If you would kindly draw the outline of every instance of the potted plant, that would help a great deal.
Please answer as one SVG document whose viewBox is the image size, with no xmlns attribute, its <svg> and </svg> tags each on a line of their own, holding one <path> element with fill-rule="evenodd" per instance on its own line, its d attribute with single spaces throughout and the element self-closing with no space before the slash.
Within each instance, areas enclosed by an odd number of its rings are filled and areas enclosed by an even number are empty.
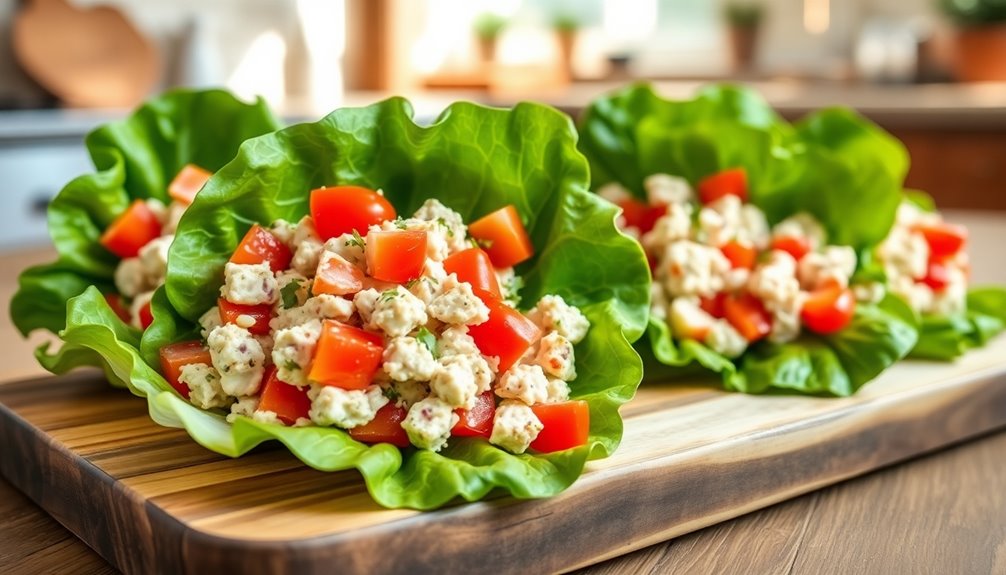
<svg viewBox="0 0 1006 575">
<path fill-rule="evenodd" d="M 507 25 L 507 20 L 503 17 L 499 15 L 491 13 L 486 13 L 477 17 L 474 23 L 474 28 L 475 34 L 478 40 L 482 61 L 487 63 L 495 60 L 496 46 L 499 37 L 505 29 Z"/>
<path fill-rule="evenodd" d="M 581 22 L 575 15 L 567 13 L 559 13 L 552 18 L 552 28 L 558 39 L 560 63 L 569 78 L 573 78 L 573 61 L 575 44 L 578 31 L 581 26 Z"/>
<path fill-rule="evenodd" d="M 765 12 L 760 4 L 748 1 L 730 1 L 724 5 L 724 16 L 728 26 L 728 36 L 731 58 L 735 69 L 741 70 L 750 68 L 755 60 L 758 31 Z"/>
<path fill-rule="evenodd" d="M 944 13 L 956 24 L 954 47 L 954 65 L 956 76 L 963 81 L 1006 81 L 1006 3 L 994 0 L 939 0 Z"/>
</svg>

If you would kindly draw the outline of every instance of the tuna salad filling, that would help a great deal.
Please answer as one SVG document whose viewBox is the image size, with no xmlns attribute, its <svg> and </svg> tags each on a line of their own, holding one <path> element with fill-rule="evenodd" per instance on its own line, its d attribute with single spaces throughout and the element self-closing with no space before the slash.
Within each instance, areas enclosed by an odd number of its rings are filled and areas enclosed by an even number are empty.
<svg viewBox="0 0 1006 575">
<path fill-rule="evenodd" d="M 708 177 L 699 183 L 697 195 L 686 179 L 664 174 L 650 175 L 645 181 L 647 204 L 633 198 L 618 184 L 609 184 L 598 192 L 623 208 L 621 227 L 639 239 L 650 262 L 654 280 L 651 286 L 651 312 L 654 319 L 666 322 L 675 338 L 696 340 L 728 358 L 739 357 L 752 344 L 763 339 L 778 343 L 794 341 L 804 329 L 823 334 L 838 332 L 851 322 L 857 301 L 877 302 L 885 296 L 882 284 L 849 285 L 858 261 L 853 248 L 828 244 L 826 230 L 813 216 L 800 212 L 770 227 L 762 210 L 747 201 L 747 179 L 744 169 L 729 169 Z"/>
<path fill-rule="evenodd" d="M 167 252 L 174 238 L 174 232 L 182 215 L 211 174 L 192 164 L 183 167 L 168 187 L 168 193 L 172 200 L 168 205 L 154 198 L 134 200 L 127 210 L 118 216 L 101 236 L 100 241 L 103 246 L 120 258 L 114 274 L 114 282 L 117 292 L 106 294 L 106 300 L 114 312 L 125 322 L 139 329 L 146 329 L 152 321 L 150 302 L 155 290 L 164 283 L 167 267 Z"/>
<path fill-rule="evenodd" d="M 352 186 L 315 189 L 311 194 L 311 214 L 294 223 L 278 219 L 268 227 L 253 225 L 224 268 L 219 301 L 200 318 L 202 340 L 174 344 L 161 350 L 162 369 L 168 381 L 197 407 L 227 409 L 229 422 L 238 418 L 289 426 L 321 426 L 345 429 L 355 440 L 439 451 L 455 436 L 478 436 L 512 453 L 556 451 L 586 444 L 589 422 L 586 402 L 570 400 L 570 383 L 577 378 L 574 347 L 591 328 L 585 315 L 556 295 L 545 295 L 526 313 L 516 309 L 521 284 L 512 267 L 534 255 L 532 245 L 515 209 L 510 205 L 467 225 L 456 211 L 431 198 L 410 217 L 401 219 L 380 192 Z"/>
<path fill-rule="evenodd" d="M 910 202 L 903 202 L 899 207 L 895 223 L 890 233 L 877 250 L 878 261 L 882 262 L 890 290 L 901 297 L 918 313 L 945 316 L 962 314 L 966 311 L 969 268 L 968 256 L 966 252 L 967 230 L 963 227 L 945 222 L 940 214 L 923 210 Z"/>
</svg>

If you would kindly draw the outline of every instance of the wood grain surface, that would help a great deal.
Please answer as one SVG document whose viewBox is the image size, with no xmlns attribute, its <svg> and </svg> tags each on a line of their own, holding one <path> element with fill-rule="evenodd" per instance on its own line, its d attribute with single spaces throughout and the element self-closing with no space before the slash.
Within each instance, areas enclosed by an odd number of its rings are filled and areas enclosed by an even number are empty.
<svg viewBox="0 0 1006 575">
<path fill-rule="evenodd" d="M 907 363 L 887 373 L 854 398 L 836 400 L 789 397 L 753 397 L 724 393 L 704 385 L 660 385 L 647 387 L 623 411 L 627 428 L 621 449 L 611 458 L 596 462 L 572 488 L 555 498 L 538 501 L 494 500 L 425 513 L 381 509 L 371 501 L 355 472 L 323 473 L 305 467 L 283 450 L 266 447 L 238 460 L 223 458 L 194 444 L 182 431 L 158 427 L 147 418 L 144 403 L 122 391 L 110 389 L 93 371 L 0 386 L 0 470 L 10 481 L 122 571 L 133 573 L 238 569 L 244 572 L 324 572 L 335 563 L 344 572 L 422 572 L 476 570 L 492 564 L 494 572 L 558 571 L 587 565 L 689 532 L 1006 424 L 1006 338 L 956 364 Z"/>
</svg>

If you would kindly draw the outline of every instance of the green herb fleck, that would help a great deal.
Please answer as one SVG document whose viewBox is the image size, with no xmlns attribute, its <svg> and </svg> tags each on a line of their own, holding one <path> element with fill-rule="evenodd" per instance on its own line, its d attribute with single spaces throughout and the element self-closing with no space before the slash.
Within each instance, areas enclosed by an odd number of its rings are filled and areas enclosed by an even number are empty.
<svg viewBox="0 0 1006 575">
<path fill-rule="evenodd" d="M 284 363 L 283 367 L 285 370 L 290 371 L 300 370 L 301 366 L 293 360 L 288 360 Z"/>
<path fill-rule="evenodd" d="M 415 338 L 429 350 L 435 359 L 438 358 L 437 343 L 437 337 L 433 334 L 424 326 L 419 329 Z"/>
<path fill-rule="evenodd" d="M 414 279 L 410 280 L 404 284 L 405 289 L 410 289 L 414 287 L 420 280 L 417 278 L 418 279 Z"/>
<path fill-rule="evenodd" d="M 402 230 L 406 230 L 407 228 L 407 223 L 400 217 L 399 217 L 394 220 L 394 224 L 398 229 Z"/>
<path fill-rule="evenodd" d="M 379 299 L 383 302 L 388 302 L 395 298 L 399 295 L 397 288 L 393 289 L 389 289 L 382 292 Z"/>
<path fill-rule="evenodd" d="M 286 284 L 280 290 L 283 308 L 288 309 L 295 307 L 299 304 L 299 300 L 298 293 L 301 287 L 301 281 L 295 279 Z"/>
<path fill-rule="evenodd" d="M 365 249 L 366 245 L 364 240 L 357 230 L 354 229 L 352 234 L 353 238 L 345 242 L 345 246 L 353 246 L 358 247 L 361 249 Z"/>
<path fill-rule="evenodd" d="M 448 237 L 453 238 L 455 234 L 452 228 L 451 228 L 443 217 L 439 217 L 436 221 L 439 225 L 443 227 L 447 232 Z"/>
<path fill-rule="evenodd" d="M 401 395 L 395 387 L 391 386 L 382 389 L 383 395 L 390 400 L 395 401 L 399 399 Z"/>
</svg>

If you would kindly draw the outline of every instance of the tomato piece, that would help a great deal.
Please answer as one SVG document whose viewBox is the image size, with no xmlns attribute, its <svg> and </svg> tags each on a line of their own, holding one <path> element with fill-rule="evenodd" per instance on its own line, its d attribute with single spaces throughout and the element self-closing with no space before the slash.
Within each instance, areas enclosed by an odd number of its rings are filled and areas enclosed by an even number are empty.
<svg viewBox="0 0 1006 575">
<path fill-rule="evenodd" d="M 470 248 L 454 254 L 445 259 L 443 263 L 445 272 L 448 274 L 455 273 L 459 281 L 470 283 L 473 287 L 481 289 L 501 298 L 501 292 L 495 270 L 487 253 L 479 248 Z"/>
<path fill-rule="evenodd" d="M 272 306 L 268 304 L 254 305 L 235 304 L 223 298 L 218 298 L 218 308 L 221 321 L 226 324 L 233 324 L 241 326 L 243 322 L 239 322 L 238 318 L 243 315 L 248 316 L 254 322 L 250 327 L 246 327 L 250 333 L 258 335 L 268 335 L 270 330 L 269 326 L 269 322 L 272 317 Z"/>
<path fill-rule="evenodd" d="M 307 394 L 309 387 L 299 388 L 278 379 L 275 366 L 269 366 L 264 377 L 265 382 L 261 392 L 258 410 L 274 412 L 281 421 L 287 425 L 292 425 L 300 418 L 308 418 L 311 405 L 311 401 Z"/>
<path fill-rule="evenodd" d="M 397 217 L 395 209 L 383 195 L 364 187 L 349 185 L 324 187 L 313 190 L 310 194 L 310 211 L 317 231 L 322 241 L 355 231 L 365 236 L 369 227 Z"/>
<path fill-rule="evenodd" d="M 705 311 L 717 319 L 721 319 L 725 317 L 725 301 L 727 297 L 727 292 L 720 292 L 712 297 L 700 297 L 700 307 Z"/>
<path fill-rule="evenodd" d="M 832 283 L 810 293 L 801 310 L 801 318 L 803 322 L 810 330 L 820 334 L 830 334 L 840 331 L 850 323 L 854 315 L 856 302 L 852 290 L 837 284 Z"/>
<path fill-rule="evenodd" d="M 618 202 L 617 205 L 622 208 L 622 215 L 625 221 L 626 226 L 638 228 L 641 234 L 651 231 L 659 219 L 667 213 L 667 206 L 651 206 L 634 198 L 627 198 Z"/>
<path fill-rule="evenodd" d="M 457 436 L 478 436 L 487 438 L 491 436 L 496 407 L 494 393 L 490 389 L 479 396 L 473 408 L 469 410 L 456 409 L 455 413 L 459 416 L 459 421 L 453 428 L 451 434 Z"/>
<path fill-rule="evenodd" d="M 263 262 L 268 262 L 273 273 L 288 269 L 293 256 L 290 248 L 271 232 L 258 224 L 253 224 L 241 241 L 230 258 L 230 263 L 249 265 L 259 264 Z"/>
<path fill-rule="evenodd" d="M 397 406 L 392 402 L 387 404 L 377 411 L 375 418 L 366 424 L 348 430 L 349 435 L 354 439 L 363 443 L 389 443 L 401 448 L 409 447 L 410 443 L 407 433 L 401 426 L 401 422 L 405 419 L 407 412 L 405 408 Z"/>
<path fill-rule="evenodd" d="M 704 204 L 710 204 L 728 195 L 737 196 L 743 202 L 748 201 L 748 181 L 746 169 L 738 167 L 724 170 L 709 176 L 701 180 L 698 185 L 700 201 Z"/>
<path fill-rule="evenodd" d="M 588 444 L 590 421 L 589 407 L 586 401 L 578 400 L 572 400 L 563 403 L 545 404 L 539 404 L 531 406 L 532 410 L 544 426 L 536 439 L 530 444 L 531 448 L 542 453 L 556 452 Z"/>
<path fill-rule="evenodd" d="M 966 228 L 959 225 L 947 223 L 938 223 L 940 224 L 921 225 L 914 228 L 925 237 L 930 249 L 931 259 L 943 259 L 957 254 L 965 245 L 968 237 L 968 232 Z"/>
<path fill-rule="evenodd" d="M 179 202 L 186 205 L 191 204 L 196 195 L 213 174 L 193 164 L 186 164 L 168 186 L 168 193 L 170 197 Z"/>
<path fill-rule="evenodd" d="M 366 255 L 368 271 L 373 278 L 383 281 L 401 283 L 409 282 L 420 277 L 425 265 L 427 249 L 427 231 L 404 230 L 402 231 L 372 231 L 366 235 Z"/>
<path fill-rule="evenodd" d="M 161 225 L 156 216 L 143 200 L 137 199 L 129 207 L 126 211 L 119 215 L 100 237 L 100 243 L 111 252 L 123 259 L 137 256 L 140 249 L 150 241 L 160 236 L 161 230 Z"/>
<path fill-rule="evenodd" d="M 469 234 L 483 246 L 495 267 L 502 268 L 510 267 L 525 261 L 533 256 L 534 249 L 526 230 L 515 207 L 511 205 L 507 205 L 475 221 L 468 226 Z"/>
<path fill-rule="evenodd" d="M 310 380 L 319 384 L 336 386 L 346 389 L 363 389 L 370 385 L 381 362 L 383 353 L 383 340 L 379 335 L 333 320 L 324 320 L 322 332 L 316 347 L 316 352 L 309 375 Z"/>
<path fill-rule="evenodd" d="M 749 342 L 757 341 L 767 336 L 771 330 L 771 316 L 765 309 L 760 300 L 750 294 L 730 295 L 724 299 L 724 316 L 729 323 Z"/>
<path fill-rule="evenodd" d="M 757 250 L 754 246 L 747 243 L 736 240 L 732 240 L 720 247 L 721 252 L 730 261 L 732 268 L 738 268 L 753 269 L 755 265 L 757 257 Z"/>
<path fill-rule="evenodd" d="M 812 250 L 808 238 L 793 236 L 780 236 L 772 238 L 771 249 L 785 252 L 790 254 L 795 260 L 799 261 Z"/>
<path fill-rule="evenodd" d="M 146 330 L 153 322 L 153 317 L 151 307 L 151 302 L 147 301 L 138 311 L 138 319 L 142 330 Z"/>
<path fill-rule="evenodd" d="M 213 365 L 209 350 L 199 341 L 186 341 L 169 345 L 160 349 L 159 353 L 162 373 L 169 384 L 185 398 L 189 399 L 189 389 L 187 385 L 179 380 L 181 373 L 181 368 L 187 365 L 201 363 L 208 365 Z"/>
<path fill-rule="evenodd" d="M 468 326 L 468 332 L 483 355 L 500 357 L 499 373 L 503 373 L 511 367 L 541 335 L 540 329 L 532 321 L 491 293 L 474 287 L 472 292 L 483 301 L 489 309 L 489 319 L 482 324 Z"/>
<path fill-rule="evenodd" d="M 312 294 L 352 295 L 363 289 L 363 282 L 366 276 L 359 268 L 338 255 L 330 252 L 323 252 L 312 287 Z"/>
<path fill-rule="evenodd" d="M 930 260 L 928 264 L 926 276 L 921 281 L 931 288 L 934 291 L 940 291 L 946 288 L 949 284 L 951 280 L 950 275 L 950 270 L 945 263 L 938 261 Z"/>
<path fill-rule="evenodd" d="M 104 298 L 115 315 L 124 322 L 128 324 L 131 322 L 131 316 L 127 306 L 124 303 L 121 296 L 115 293 L 105 293 Z"/>
</svg>

